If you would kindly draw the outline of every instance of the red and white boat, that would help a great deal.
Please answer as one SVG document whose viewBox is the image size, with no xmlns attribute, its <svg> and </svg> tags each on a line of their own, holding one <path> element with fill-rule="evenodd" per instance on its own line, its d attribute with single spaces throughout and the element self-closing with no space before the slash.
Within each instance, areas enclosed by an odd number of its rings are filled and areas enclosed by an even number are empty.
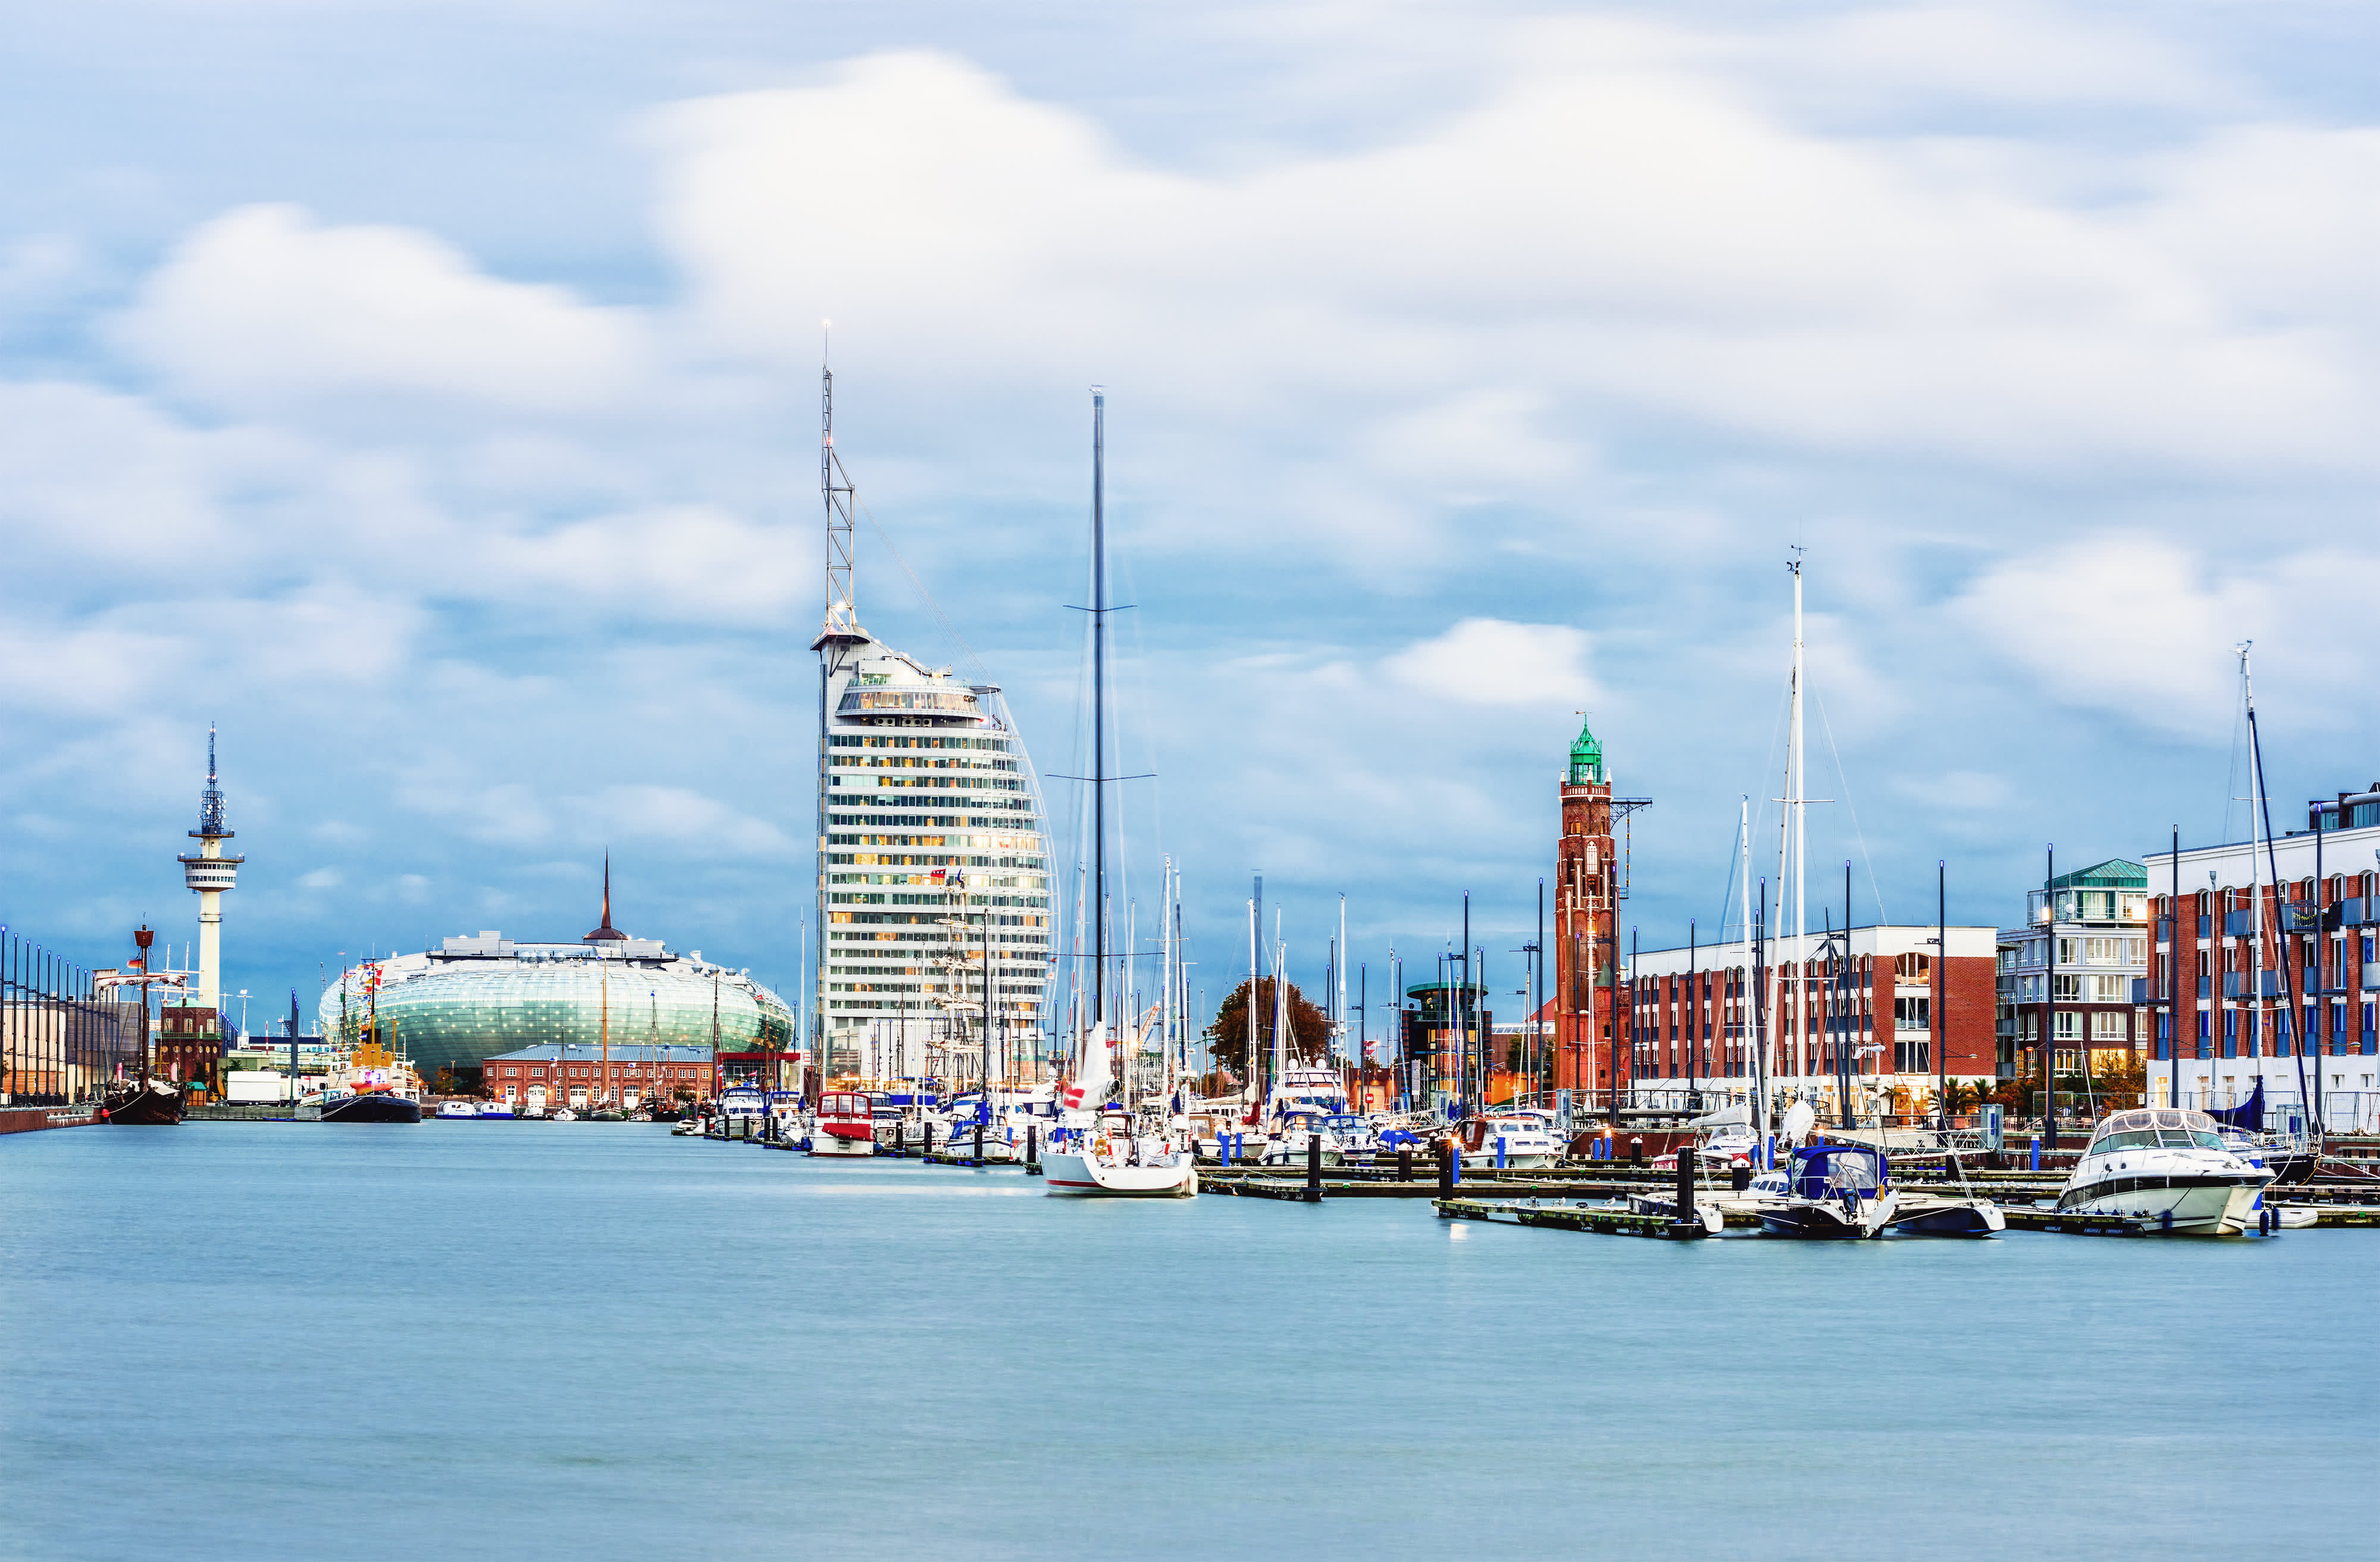
<svg viewBox="0 0 2380 1562">
<path fill-rule="evenodd" d="M 876 1132 L 872 1098 L 865 1092 L 828 1092 L 821 1094 L 808 1152 L 813 1156 L 869 1156 L 877 1153 Z"/>
</svg>

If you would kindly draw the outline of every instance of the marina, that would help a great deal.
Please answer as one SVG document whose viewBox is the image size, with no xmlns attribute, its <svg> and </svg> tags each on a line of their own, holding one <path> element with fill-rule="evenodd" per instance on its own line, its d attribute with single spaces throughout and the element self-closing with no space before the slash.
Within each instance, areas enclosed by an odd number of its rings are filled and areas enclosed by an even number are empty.
<svg viewBox="0 0 2380 1562">
<path fill-rule="evenodd" d="M 474 1516 L 457 1556 L 868 1555 L 941 1544 L 962 1515 L 976 1556 L 1017 1558 L 1098 1545 L 1117 1508 L 1160 1548 L 1506 1556 L 1599 1552 L 1725 1548 L 1753 1531 L 1771 1555 L 1969 1557 L 1993 1511 L 2021 1504 L 2036 1555 L 2213 1556 L 2251 1499 L 2269 1544 L 2347 1556 L 2363 1548 L 2365 1442 L 2325 1428 L 2370 1414 L 2380 1354 L 2369 1329 L 2331 1336 L 2313 1385 L 2242 1316 L 2358 1316 L 2380 1275 L 2380 1245 L 2365 1231 L 2294 1230 L 2275 1240 L 2081 1242 L 2014 1229 L 1989 1242 L 1640 1241 L 1439 1217 L 1426 1202 L 1350 1199 L 1302 1213 L 1232 1197 L 1099 1208 L 1048 1199 L 1023 1171 L 778 1154 L 626 1122 L 548 1129 L 191 1122 L 176 1129 L 48 1133 L 13 1140 L 0 1191 L 0 1311 L 13 1332 L 0 1372 L 12 1456 L 0 1470 L 13 1546 L 41 1557 L 320 1556 L 319 1514 L 340 1509 L 342 1556 L 419 1556 L 436 1506 Z M 1781 1424 L 1859 1424 L 1877 1482 L 1908 1492 L 1956 1476 L 1973 1497 L 1953 1519 L 1883 1504 L 1806 1504 L 1807 1459 L 1777 1446 Z M 309 1387 L 237 1350 L 191 1348 L 188 1296 L 228 1324 L 258 1319 L 295 1339 L 368 1339 L 372 1368 Z M 94 1407 L 75 1364 L 90 1338 L 176 1363 L 152 1380 L 137 1416 Z M 2159 1502 L 2110 1504 L 2111 1490 L 2155 1490 L 2199 1436 L 2208 1401 L 2259 1433 L 2227 1444 L 2222 1480 L 2173 1483 Z M 1026 1459 L 1011 1427 L 932 1411 L 1019 1394 L 1075 1407 L 1066 1428 Z M 301 1182 L 373 1238 L 326 1271 L 320 1230 L 280 1214 Z M 1098 1505 L 1054 1503 L 1045 1459 L 1055 1449 L 1093 1473 Z M 2118 1378 L 2150 1434 L 2111 1438 L 2090 1409 Z M 421 1501 L 351 1503 L 358 1473 L 395 1464 Z M 139 1468 L 138 1485 L 98 1506 L 76 1495 L 91 1463 Z M 203 1228 L 140 1194 L 158 1184 L 210 1189 Z M 271 1484 L 225 1492 L 225 1446 L 277 1466 Z M 1996 1337 L 1989 1317 L 2054 1320 L 2054 1348 Z M 1134 1325 L 1119 1332 L 1112 1288 L 1078 1276 L 1129 1276 Z M 782 1502 L 789 1470 L 835 1500 Z M 821 1380 L 837 1385 L 837 1417 L 812 1412 Z M 967 1304 L 951 1307 L 940 1275 L 967 1275 Z M 1138 1381 L 1191 1385 L 1184 1394 L 1126 1392 Z"/>
</svg>

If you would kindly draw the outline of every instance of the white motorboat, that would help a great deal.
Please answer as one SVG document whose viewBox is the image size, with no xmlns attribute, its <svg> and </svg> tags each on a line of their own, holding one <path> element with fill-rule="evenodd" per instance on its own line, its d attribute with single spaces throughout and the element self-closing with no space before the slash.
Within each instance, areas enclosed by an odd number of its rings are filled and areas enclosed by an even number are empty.
<svg viewBox="0 0 2380 1562">
<path fill-rule="evenodd" d="M 2237 1235 L 2252 1224 L 2264 1190 L 2277 1178 L 2274 1169 L 2255 1165 L 2227 1147 L 2215 1121 L 2204 1112 L 2179 1108 L 2138 1108 L 2112 1114 L 2100 1124 L 2059 1196 L 2058 1210 L 2090 1215 L 2120 1215 L 2152 1223 L 2160 1233 Z"/>
<path fill-rule="evenodd" d="M 1562 1139 L 1556 1133 L 1550 1114 L 1531 1110 L 1511 1110 L 1486 1114 L 1469 1118 L 1459 1129 L 1463 1167 L 1536 1169 L 1557 1165 L 1565 1148 Z"/>
<path fill-rule="evenodd" d="M 461 1100 L 450 1100 L 441 1104 L 435 1115 L 438 1118 L 450 1119 L 475 1119 L 482 1115 L 473 1103 Z"/>
<path fill-rule="evenodd" d="M 1067 1112 L 1053 1131 L 1053 1142 L 1041 1150 L 1044 1181 L 1050 1195 L 1099 1197 L 1194 1197 L 1197 1191 L 1196 1160 L 1185 1130 L 1176 1128 L 1154 1132 L 1155 1125 L 1136 1124 L 1130 1116 L 1119 1111 Z"/>
<path fill-rule="evenodd" d="M 509 1098 L 480 1103 L 475 1115 L 478 1118 L 489 1120 L 513 1120 L 516 1117 L 514 1104 Z"/>
<path fill-rule="evenodd" d="M 579 1120 L 579 1114 L 571 1107 L 565 1105 L 552 1112 L 548 1117 L 551 1121 L 566 1123 Z"/>
</svg>

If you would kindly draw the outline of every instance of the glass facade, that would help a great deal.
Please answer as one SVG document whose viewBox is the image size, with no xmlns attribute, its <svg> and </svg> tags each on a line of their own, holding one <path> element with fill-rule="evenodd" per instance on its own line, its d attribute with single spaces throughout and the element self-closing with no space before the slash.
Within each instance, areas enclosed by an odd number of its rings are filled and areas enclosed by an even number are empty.
<svg viewBox="0 0 2380 1562">
<path fill-rule="evenodd" d="M 674 956 L 602 956 L 581 945 L 545 947 L 523 946 L 504 956 L 417 957 L 353 969 L 324 993 L 320 1010 L 323 1035 L 356 1039 L 373 1014 L 372 982 L 379 980 L 377 1012 L 383 1041 L 405 1051 L 425 1077 L 439 1068 L 478 1068 L 491 1056 L 527 1047 L 562 1043 L 631 1049 L 652 1043 L 711 1045 L 715 1012 L 719 1044 L 725 1051 L 791 1047 L 795 1018 L 776 994 L 735 971 Z"/>
<path fill-rule="evenodd" d="M 1046 1023 L 1053 889 L 1045 816 L 1030 761 L 997 686 L 965 684 L 869 640 L 831 674 L 830 717 L 820 771 L 820 1019 L 829 1051 L 828 1074 L 906 1074 L 935 1067 L 929 1054 L 983 1035 L 987 1006 L 1004 1071 L 1036 1056 Z"/>
</svg>

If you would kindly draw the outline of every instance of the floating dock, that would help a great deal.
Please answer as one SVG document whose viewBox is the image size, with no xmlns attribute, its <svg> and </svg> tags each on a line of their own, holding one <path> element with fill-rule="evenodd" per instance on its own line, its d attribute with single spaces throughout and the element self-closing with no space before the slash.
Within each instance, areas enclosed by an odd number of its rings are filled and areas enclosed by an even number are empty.
<svg viewBox="0 0 2380 1562">
<path fill-rule="evenodd" d="M 1434 1201 L 1439 1217 L 1519 1225 L 1577 1231 L 1673 1240 L 1692 1240 L 1717 1235 L 1723 1219 L 1715 1208 L 1698 1206 L 1696 1220 L 1680 1221 L 1666 1214 L 1641 1213 L 1621 1207 L 1561 1201 L 1546 1202 L 1531 1200 L 1491 1200 L 1455 1198 Z"/>
</svg>

